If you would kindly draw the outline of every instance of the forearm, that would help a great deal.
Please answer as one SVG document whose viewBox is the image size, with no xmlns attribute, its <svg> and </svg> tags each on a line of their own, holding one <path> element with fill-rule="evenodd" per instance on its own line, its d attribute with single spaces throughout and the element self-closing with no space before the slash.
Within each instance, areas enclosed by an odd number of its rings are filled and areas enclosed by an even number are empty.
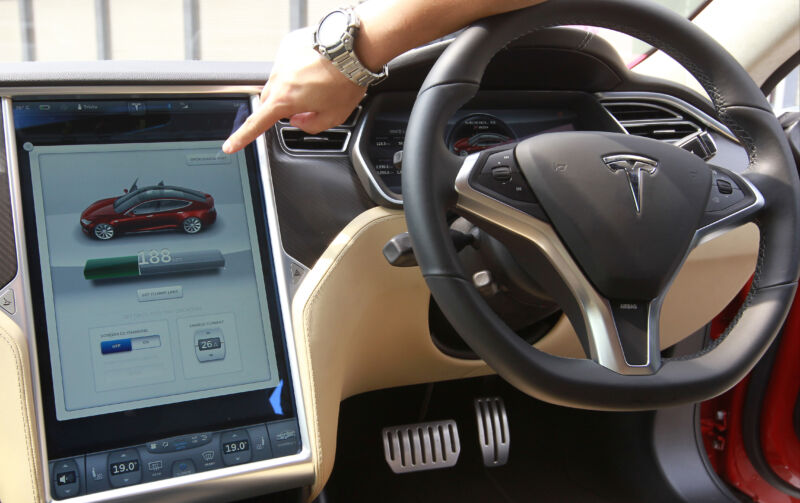
<svg viewBox="0 0 800 503">
<path fill-rule="evenodd" d="M 542 2 L 544 0 L 497 0 L 487 1 L 465 0 L 373 0 L 360 4 L 356 9 L 362 22 L 362 26 L 356 39 L 356 54 L 367 67 L 377 71 L 386 63 L 400 54 L 460 29 L 474 21 L 488 16 L 517 9 Z"/>
<path fill-rule="evenodd" d="M 229 154 L 241 149 L 283 117 L 290 117 L 292 125 L 313 134 L 342 123 L 363 98 L 366 89 L 351 81 L 311 47 L 309 31 L 298 31 L 288 34 L 282 45 L 268 82 L 261 95 L 263 105 L 224 143 L 223 150 Z M 356 39 L 355 52 L 363 64 L 374 71 L 379 71 L 383 65 L 402 53 L 453 32 L 481 18 L 540 3 L 545 0 L 372 0 L 357 6 L 362 25 Z"/>
</svg>

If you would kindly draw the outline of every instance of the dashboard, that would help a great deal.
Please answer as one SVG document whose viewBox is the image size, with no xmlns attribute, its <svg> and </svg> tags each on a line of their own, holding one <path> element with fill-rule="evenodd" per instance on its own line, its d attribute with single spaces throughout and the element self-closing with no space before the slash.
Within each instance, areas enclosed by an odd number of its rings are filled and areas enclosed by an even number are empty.
<svg viewBox="0 0 800 503">
<path fill-rule="evenodd" d="M 548 132 L 587 130 L 619 131 L 612 119 L 606 114 L 596 101 L 585 94 L 564 92 L 488 92 L 481 93 L 452 117 L 449 122 L 443 139 L 450 151 L 461 157 L 490 148 Z M 380 95 L 370 103 L 369 110 L 356 133 L 357 149 L 365 155 L 353 160 L 369 173 L 388 195 L 394 198 L 401 196 L 401 164 L 396 157 L 402 149 L 406 126 L 415 96 L 411 93 L 388 93 Z"/>
<path fill-rule="evenodd" d="M 392 63 L 391 77 L 374 88 L 345 124 L 311 136 L 282 121 L 242 152 L 229 157 L 221 152 L 222 141 L 256 108 L 265 68 L 246 64 L 173 65 L 157 68 L 104 63 L 68 78 L 61 67 L 10 67 L 0 82 L 4 139 L 0 156 L 7 175 L 0 177 L 0 333 L 24 357 L 22 366 L 5 366 L 22 397 L 0 421 L 15 444 L 0 444 L 0 485 L 18 469 L 33 478 L 33 501 L 98 501 L 115 500 L 230 501 L 292 488 L 317 494 L 331 473 L 340 400 L 368 390 L 489 373 L 485 364 L 443 343 L 424 281 L 414 268 L 389 267 L 379 249 L 406 228 L 402 213 L 402 148 L 415 91 L 447 42 L 415 50 Z M 710 103 L 682 87 L 633 76 L 604 42 L 567 29 L 518 41 L 492 62 L 478 95 L 450 119 L 441 140 L 449 150 L 462 156 L 555 131 L 606 131 L 640 135 L 678 144 L 702 157 L 747 168 L 747 156 L 730 131 L 712 117 Z M 742 286 L 754 261 L 751 235 L 715 249 L 742 273 L 722 274 L 701 260 L 686 262 L 700 282 L 703 267 L 720 282 L 717 293 L 698 303 L 682 293 L 675 309 L 676 334 L 664 333 L 664 343 L 674 343 L 706 323 Z M 564 356 L 581 357 L 580 347 L 568 323 L 546 304 L 547 323 L 536 325 L 538 347 Z M 0 345 L 0 362 L 12 361 L 4 345 Z"/>
</svg>

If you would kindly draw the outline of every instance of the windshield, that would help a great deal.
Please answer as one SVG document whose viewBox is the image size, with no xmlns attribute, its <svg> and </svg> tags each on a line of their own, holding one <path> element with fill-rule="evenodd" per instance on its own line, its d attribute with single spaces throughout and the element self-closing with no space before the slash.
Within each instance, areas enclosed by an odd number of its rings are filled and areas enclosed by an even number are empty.
<svg viewBox="0 0 800 503">
<path fill-rule="evenodd" d="M 0 61 L 162 60 L 267 61 L 272 60 L 282 37 L 292 29 L 316 24 L 325 13 L 343 4 L 341 0 L 36 0 L 0 0 Z M 630 66 L 642 59 L 651 48 L 647 44 L 616 32 L 591 28 L 613 44 Z M 683 16 L 691 17 L 708 2 L 704 0 L 658 0 Z"/>
</svg>

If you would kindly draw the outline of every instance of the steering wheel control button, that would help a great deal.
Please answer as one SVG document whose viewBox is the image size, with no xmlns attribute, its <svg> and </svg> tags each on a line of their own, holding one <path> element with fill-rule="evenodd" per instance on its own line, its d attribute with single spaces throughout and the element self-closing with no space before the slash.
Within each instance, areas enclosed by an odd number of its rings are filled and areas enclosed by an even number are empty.
<svg viewBox="0 0 800 503">
<path fill-rule="evenodd" d="M 382 437 L 386 462 L 394 473 L 405 473 L 451 467 L 457 463 L 461 449 L 457 424 L 454 420 L 439 421 L 404 425 L 384 428 L 382 432 Z"/>
<path fill-rule="evenodd" d="M 509 182 L 512 178 L 512 171 L 510 167 L 506 166 L 499 166 L 492 169 L 492 175 L 495 181 L 502 184 Z"/>
<path fill-rule="evenodd" d="M 513 150 L 509 149 L 501 152 L 490 154 L 487 159 L 486 164 L 490 169 L 501 166 L 509 166 L 517 164 L 514 158 Z"/>
<path fill-rule="evenodd" d="M 128 449 L 111 453 L 108 457 L 108 465 L 109 479 L 111 486 L 115 488 L 124 487 L 140 483 L 142 479 L 142 474 L 141 463 L 138 452 L 134 449 Z"/>
<path fill-rule="evenodd" d="M 99 454 L 89 455 L 86 458 L 86 493 L 93 493 L 103 491 L 110 489 L 108 473 L 108 465 L 107 461 L 108 455 L 104 453 Z"/>
<path fill-rule="evenodd" d="M 82 482 L 81 471 L 78 464 L 83 465 L 83 459 L 79 459 L 80 463 L 73 459 L 54 462 L 51 466 L 52 480 L 52 485 L 54 493 L 57 499 L 64 499 L 78 496 L 82 491 Z"/>
<path fill-rule="evenodd" d="M 292 419 L 290 420 L 278 421 L 267 424 L 268 433 L 273 455 L 279 457 L 295 454 L 299 451 L 299 434 L 296 420 Z"/>
<path fill-rule="evenodd" d="M 510 434 L 507 414 L 503 399 L 499 397 L 475 398 L 474 403 L 477 419 L 479 439 L 479 443 L 482 453 L 484 466 L 489 467 L 503 466 L 507 463 L 510 449 Z"/>
<path fill-rule="evenodd" d="M 706 210 L 706 212 L 719 212 L 730 208 L 745 200 L 745 194 L 733 178 L 725 174 L 715 170 L 713 173 L 713 181 Z"/>
<path fill-rule="evenodd" d="M 189 459 L 182 459 L 184 460 L 179 460 L 173 463 L 172 468 L 172 476 L 175 477 L 189 475 L 197 472 L 195 465 L 193 461 Z"/>
<path fill-rule="evenodd" d="M 513 150 L 506 150 L 502 152 L 490 154 L 482 168 L 475 178 L 477 189 L 494 197 L 498 196 L 513 201 L 536 203 L 537 201 L 514 158 Z"/>
<path fill-rule="evenodd" d="M 242 430 L 224 432 L 221 436 L 220 443 L 222 454 L 223 463 L 227 466 L 237 465 L 251 461 L 252 455 L 250 440 L 246 431 Z"/>
<path fill-rule="evenodd" d="M 728 181 L 723 179 L 718 179 L 716 183 L 717 184 L 717 188 L 720 193 L 724 195 L 729 195 L 733 193 L 733 188 L 732 184 Z"/>
<path fill-rule="evenodd" d="M 265 425 L 260 425 L 246 429 L 251 441 L 251 448 L 253 461 L 257 461 L 272 458 L 272 450 L 267 429 Z"/>
</svg>

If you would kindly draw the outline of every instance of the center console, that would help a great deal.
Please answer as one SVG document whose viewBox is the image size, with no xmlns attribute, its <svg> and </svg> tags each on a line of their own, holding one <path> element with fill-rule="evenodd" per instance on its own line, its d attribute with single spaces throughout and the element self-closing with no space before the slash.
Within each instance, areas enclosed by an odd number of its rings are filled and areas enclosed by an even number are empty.
<svg viewBox="0 0 800 503">
<path fill-rule="evenodd" d="M 10 101 L 14 147 L 10 171 L 16 239 L 22 243 L 17 278 L 0 295 L 16 307 L 4 311 L 26 330 L 36 350 L 34 368 L 38 368 L 38 410 L 49 498 L 93 501 L 151 495 L 189 484 L 203 484 L 206 499 L 249 495 L 260 476 L 262 493 L 269 489 L 269 472 L 288 466 L 297 467 L 293 484 L 302 485 L 314 480 L 290 334 L 285 255 L 281 247 L 263 142 L 229 156 L 220 151 L 223 140 L 250 115 L 253 97 L 246 95 L 22 95 Z M 274 488 L 286 488 L 286 480 L 276 482 Z"/>
</svg>

